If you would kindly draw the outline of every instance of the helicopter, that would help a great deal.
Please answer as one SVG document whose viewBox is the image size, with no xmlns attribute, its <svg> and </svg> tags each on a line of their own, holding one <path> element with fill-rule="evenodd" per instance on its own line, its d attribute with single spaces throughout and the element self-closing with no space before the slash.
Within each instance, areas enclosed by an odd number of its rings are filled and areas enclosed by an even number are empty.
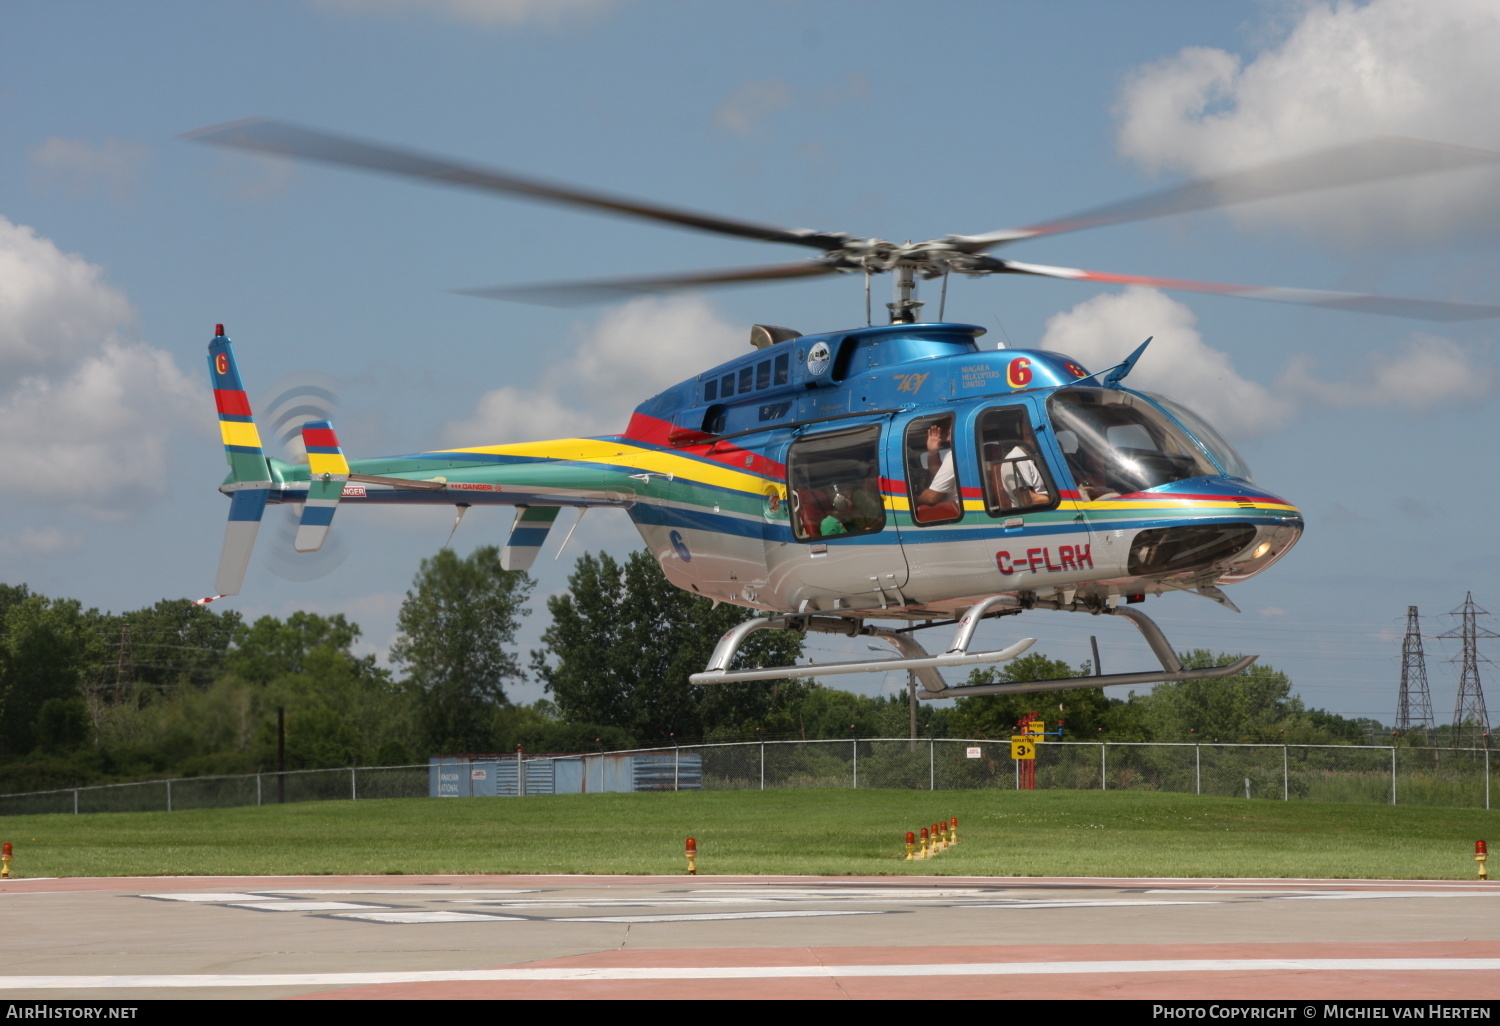
<svg viewBox="0 0 1500 1026">
<path fill-rule="evenodd" d="M 265 454 L 230 342 L 221 324 L 207 350 L 229 475 L 220 488 L 232 501 L 212 601 L 239 592 L 267 504 L 300 506 L 294 547 L 302 553 L 321 549 L 341 504 L 407 504 L 511 506 L 517 510 L 500 558 L 505 570 L 529 569 L 564 509 L 623 508 L 673 586 L 757 612 L 721 638 L 695 685 L 898 670 L 913 673 L 922 700 L 1209 679 L 1241 674 L 1258 656 L 1211 668 L 1184 669 L 1160 626 L 1136 606 L 1172 590 L 1194 593 L 1238 612 L 1222 588 L 1264 572 L 1297 544 L 1305 525 L 1295 505 L 1257 485 L 1244 460 L 1209 422 L 1176 399 L 1132 389 L 1124 381 L 1149 348 L 1149 338 L 1112 367 L 1091 371 L 1064 353 L 979 346 L 984 327 L 944 320 L 948 275 L 1012 274 L 1155 287 L 1432 320 L 1500 317 L 1500 307 L 1327 291 L 1218 284 L 1032 264 L 990 256 L 990 250 L 1032 238 L 1345 186 L 1500 163 L 1500 153 L 1405 139 L 1374 139 L 1167 189 L 1030 226 L 904 243 L 720 217 L 545 181 L 272 120 L 250 119 L 188 132 L 184 138 L 221 147 L 319 162 L 818 251 L 811 261 L 670 275 L 466 290 L 466 295 L 564 305 L 680 289 L 838 275 L 864 276 L 865 326 L 812 334 L 766 323 L 751 326 L 750 351 L 643 400 L 620 435 L 435 450 L 375 459 L 348 460 L 330 420 L 310 420 L 300 427 L 306 465 Z M 1034 611 L 1114 616 L 1135 625 L 1161 665 L 1145 671 L 997 684 L 949 685 L 941 670 L 1008 661 L 1035 643 L 1024 637 L 998 650 L 970 651 L 980 621 Z M 879 640 L 895 650 L 886 658 L 767 667 L 742 666 L 741 646 L 760 629 L 825 633 Z M 872 323 L 869 282 L 885 272 L 895 279 L 886 325 Z M 939 318 L 921 321 L 918 280 L 942 282 Z M 915 636 L 919 630 L 951 628 L 947 648 L 933 655 Z"/>
</svg>

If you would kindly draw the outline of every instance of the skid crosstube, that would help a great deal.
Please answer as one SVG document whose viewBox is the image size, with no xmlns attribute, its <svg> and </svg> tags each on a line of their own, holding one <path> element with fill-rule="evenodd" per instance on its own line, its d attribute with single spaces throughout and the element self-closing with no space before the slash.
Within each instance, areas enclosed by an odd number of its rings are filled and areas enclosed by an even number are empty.
<svg viewBox="0 0 1500 1026">
<path fill-rule="evenodd" d="M 943 667 L 1005 662 L 1022 654 L 1036 642 L 1028 637 L 998 651 L 971 652 L 967 650 L 980 621 L 990 614 L 1020 612 L 1024 606 L 1015 595 L 989 596 L 969 608 L 958 620 L 949 648 L 940 655 L 930 655 L 910 633 L 873 626 L 851 618 L 828 616 L 796 615 L 748 619 L 722 636 L 705 670 L 688 678 L 693 685 L 897 670 L 912 671 L 922 686 L 916 697 L 926 700 L 965 697 L 1223 678 L 1244 672 L 1259 656 L 1245 656 L 1226 666 L 1190 670 L 1183 668 L 1165 635 L 1151 618 L 1139 611 L 1121 607 L 1089 608 L 1052 600 L 1033 600 L 1028 607 L 1121 616 L 1136 626 L 1162 665 L 1161 670 L 1058 679 L 949 687 L 939 672 Z M 735 670 L 728 669 L 749 634 L 763 629 L 786 629 L 878 638 L 890 643 L 899 653 L 897 658 Z"/>
</svg>

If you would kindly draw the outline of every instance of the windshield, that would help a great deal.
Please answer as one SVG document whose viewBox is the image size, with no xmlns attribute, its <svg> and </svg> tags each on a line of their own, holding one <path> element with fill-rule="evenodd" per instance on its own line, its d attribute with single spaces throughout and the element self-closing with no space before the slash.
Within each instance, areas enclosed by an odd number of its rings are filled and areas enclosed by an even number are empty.
<svg viewBox="0 0 1500 1026">
<path fill-rule="evenodd" d="M 1047 401 L 1058 444 L 1064 454 L 1081 498 L 1088 500 L 1133 493 L 1192 477 L 1219 476 L 1220 472 L 1187 433 L 1144 397 L 1113 389 L 1081 387 L 1058 391 Z"/>
<path fill-rule="evenodd" d="M 1229 442 L 1204 419 L 1180 403 L 1159 394 L 1142 393 L 1160 405 L 1197 439 L 1219 464 L 1226 476 L 1238 478 L 1253 482 L 1254 478 L 1247 464 Z"/>
</svg>

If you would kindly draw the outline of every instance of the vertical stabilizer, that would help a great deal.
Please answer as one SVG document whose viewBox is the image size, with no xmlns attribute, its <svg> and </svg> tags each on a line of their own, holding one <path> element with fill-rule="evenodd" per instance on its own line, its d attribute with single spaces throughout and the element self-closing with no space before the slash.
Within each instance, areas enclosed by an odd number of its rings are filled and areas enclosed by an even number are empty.
<svg viewBox="0 0 1500 1026">
<path fill-rule="evenodd" d="M 230 340 L 218 324 L 215 336 L 209 346 L 208 363 L 224 448 L 230 471 L 230 481 L 221 488 L 231 494 L 231 506 L 215 586 L 218 597 L 237 594 L 243 581 L 272 482 L 271 475 L 236 364 Z"/>
</svg>

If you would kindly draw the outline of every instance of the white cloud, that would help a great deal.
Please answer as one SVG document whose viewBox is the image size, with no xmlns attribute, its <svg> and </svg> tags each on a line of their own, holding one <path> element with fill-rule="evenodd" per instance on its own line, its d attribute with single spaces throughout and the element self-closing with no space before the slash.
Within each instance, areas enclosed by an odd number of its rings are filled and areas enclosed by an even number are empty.
<svg viewBox="0 0 1500 1026">
<path fill-rule="evenodd" d="M 147 148 L 141 144 L 109 138 L 97 146 L 81 141 L 54 137 L 28 150 L 28 158 L 33 168 L 46 183 L 59 185 L 77 193 L 89 193 L 97 189 L 104 191 L 117 203 L 129 198 L 148 152 Z"/>
<path fill-rule="evenodd" d="M 79 550 L 83 545 L 84 536 L 77 532 L 64 530 L 54 526 L 42 527 L 28 527 L 0 537 L 0 554 L 11 557 L 46 556 Z"/>
<path fill-rule="evenodd" d="M 1120 152 L 1151 170 L 1207 174 L 1248 167 L 1352 140 L 1381 135 L 1395 135 L 1500 150 L 1500 106 L 1490 101 L 1500 92 L 1500 6 L 1490 0 L 1373 0 L 1369 3 L 1307 2 L 1298 19 L 1275 44 L 1248 59 L 1220 50 L 1195 46 L 1132 73 L 1122 85 L 1118 107 Z M 1350 239 L 1428 238 L 1460 228 L 1500 227 L 1497 172 L 1488 170 L 1451 173 L 1271 204 L 1254 204 L 1236 211 L 1235 217 L 1274 217 L 1299 229 Z"/>
<path fill-rule="evenodd" d="M 691 297 L 653 298 L 647 296 L 608 311 L 586 330 L 575 352 L 562 354 L 534 388 L 501 387 L 482 396 L 470 418 L 448 424 L 444 435 L 453 445 L 475 445 L 616 433 L 623 431 L 636 404 L 707 367 L 736 355 L 739 348 L 747 346 L 748 333 L 720 319 L 705 300 Z"/>
<path fill-rule="evenodd" d="M 1362 406 L 1423 411 L 1445 403 L 1478 401 L 1494 393 L 1494 374 L 1448 338 L 1413 332 L 1394 354 L 1373 352 L 1337 380 L 1319 373 L 1317 359 L 1302 354 L 1289 360 L 1271 389 L 1238 375 L 1228 355 L 1207 345 L 1196 329 L 1193 310 L 1156 290 L 1130 286 L 1122 293 L 1100 294 L 1048 319 L 1040 348 L 1068 354 L 1093 371 L 1119 364 L 1146 336 L 1155 338 L 1127 380 L 1130 387 L 1171 396 L 1204 415 L 1231 440 L 1267 433 L 1286 427 L 1300 405 L 1310 403 L 1342 408 Z"/>
<path fill-rule="evenodd" d="M 728 95 L 714 111 L 714 120 L 720 126 L 741 137 L 748 137 L 759 133 L 765 120 L 778 111 L 790 107 L 793 101 L 791 88 L 783 80 L 770 80 L 745 82 Z"/>
<path fill-rule="evenodd" d="M 867 76 L 861 72 L 850 72 L 840 80 L 820 89 L 796 92 L 784 81 L 777 79 L 747 81 L 735 88 L 714 110 L 713 119 L 719 126 L 743 138 L 762 136 L 765 123 L 773 114 L 795 105 L 824 116 L 851 103 L 869 103 L 870 88 Z M 815 140 L 807 146 L 819 146 L 823 140 Z"/>
<path fill-rule="evenodd" d="M 0 385 L 13 384 L 29 374 L 58 372 L 70 366 L 105 337 L 130 324 L 135 313 L 123 293 L 103 281 L 102 269 L 75 255 L 62 254 L 51 241 L 38 236 L 31 228 L 0 218 Z"/>
<path fill-rule="evenodd" d="M 193 422 L 202 412 L 202 390 L 194 389 L 168 353 L 128 338 L 135 312 L 123 293 L 103 281 L 102 270 L 76 255 L 65 254 L 31 229 L 0 217 L 0 477 L 6 481 L 7 497 L 70 503 L 101 517 L 113 517 L 160 496 L 167 485 L 167 444 L 174 431 Z"/>
<path fill-rule="evenodd" d="M 1190 308 L 1155 290 L 1132 286 L 1123 292 L 1099 295 L 1049 319 L 1040 347 L 1070 355 L 1092 371 L 1118 364 L 1149 335 L 1155 339 L 1127 379 L 1132 387 L 1170 396 L 1207 415 L 1231 440 L 1264 433 L 1282 427 L 1291 411 L 1291 403 L 1237 374 L 1228 355 L 1205 344 L 1195 327 L 1197 317 Z"/>
<path fill-rule="evenodd" d="M 1315 372 L 1316 360 L 1305 355 L 1292 359 L 1278 381 L 1278 388 L 1287 393 L 1338 407 L 1364 406 L 1397 407 L 1420 412 L 1442 403 L 1480 400 L 1493 391 L 1493 375 L 1489 369 L 1475 364 L 1464 350 L 1449 339 L 1416 332 L 1405 341 L 1396 356 L 1372 352 L 1350 378 L 1339 381 L 1321 379 Z"/>
<path fill-rule="evenodd" d="M 371 13 L 411 13 L 437 16 L 448 20 L 485 27 L 517 26 L 530 23 L 556 28 L 603 14 L 615 5 L 615 0 L 314 0 L 316 7 L 358 14 Z"/>
</svg>

